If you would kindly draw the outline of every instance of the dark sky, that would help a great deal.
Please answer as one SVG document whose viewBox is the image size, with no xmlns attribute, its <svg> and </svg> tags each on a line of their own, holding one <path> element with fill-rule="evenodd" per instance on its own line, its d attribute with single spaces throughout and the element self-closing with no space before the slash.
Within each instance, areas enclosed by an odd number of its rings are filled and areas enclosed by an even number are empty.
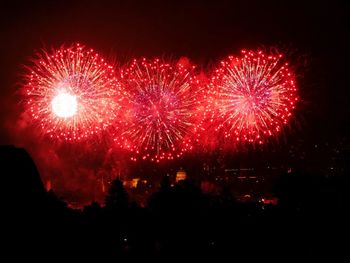
<svg viewBox="0 0 350 263">
<path fill-rule="evenodd" d="M 238 53 L 241 48 L 263 48 L 276 47 L 290 55 L 298 72 L 302 103 L 298 109 L 304 123 L 314 122 L 315 127 L 327 128 L 334 127 L 344 127 L 349 124 L 349 66 L 349 30 L 346 26 L 348 18 L 348 6 L 343 2 L 334 0 L 330 1 L 198 1 L 62 1 L 1 1 L 0 28 L 1 38 L 0 47 L 0 101 L 2 106 L 0 113 L 0 143 L 12 143 L 7 131 L 4 127 L 4 122 L 13 121 L 18 117 L 18 96 L 14 96 L 15 92 L 20 86 L 23 67 L 36 50 L 45 47 L 56 47 L 78 41 L 117 61 L 122 62 L 129 58 L 144 56 L 170 56 L 177 58 L 184 56 L 205 67 L 210 66 L 231 53 Z"/>
</svg>

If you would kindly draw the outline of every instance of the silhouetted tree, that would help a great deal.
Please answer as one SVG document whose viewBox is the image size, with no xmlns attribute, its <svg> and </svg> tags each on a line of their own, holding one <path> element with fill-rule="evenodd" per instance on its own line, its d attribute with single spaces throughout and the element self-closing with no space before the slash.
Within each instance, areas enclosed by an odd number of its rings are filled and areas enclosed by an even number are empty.
<svg viewBox="0 0 350 263">
<path fill-rule="evenodd" d="M 89 205 L 84 207 L 83 213 L 88 217 L 92 219 L 96 219 L 99 215 L 100 214 L 102 209 L 100 205 L 100 204 L 95 201 L 94 201 Z"/>
<path fill-rule="evenodd" d="M 164 176 L 161 181 L 160 186 L 160 191 L 166 191 L 170 189 L 171 185 L 169 176 Z"/>
<path fill-rule="evenodd" d="M 123 183 L 119 179 L 115 179 L 111 184 L 110 189 L 109 187 L 108 193 L 105 199 L 105 205 L 107 210 L 126 210 L 128 207 L 128 195 L 124 187 L 123 188 Z"/>
</svg>

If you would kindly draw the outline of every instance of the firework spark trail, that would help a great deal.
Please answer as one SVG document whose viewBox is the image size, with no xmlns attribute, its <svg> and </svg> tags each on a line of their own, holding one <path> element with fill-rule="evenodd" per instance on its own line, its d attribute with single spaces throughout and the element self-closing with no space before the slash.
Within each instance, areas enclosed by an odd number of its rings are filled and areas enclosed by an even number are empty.
<svg viewBox="0 0 350 263">
<path fill-rule="evenodd" d="M 29 111 L 34 121 L 34 124 L 40 126 L 41 132 L 56 140 L 77 141 L 83 140 L 91 137 L 105 130 L 113 123 L 118 111 L 120 107 L 120 88 L 115 76 L 113 67 L 109 65 L 96 53 L 91 49 L 87 49 L 77 43 L 71 47 L 58 49 L 51 52 L 44 51 L 33 61 L 33 65 L 27 69 L 31 72 L 26 76 L 27 82 L 24 88 L 26 97 L 25 99 L 26 107 Z"/>
<path fill-rule="evenodd" d="M 210 103 L 211 113 L 211 121 L 216 128 L 215 130 L 220 132 L 227 138 L 245 142 L 257 142 L 262 144 L 267 137 L 278 134 L 281 130 L 283 126 L 287 124 L 298 99 L 296 86 L 295 77 L 288 67 L 288 63 L 283 63 L 282 55 L 274 56 L 267 56 L 261 52 L 243 51 L 241 57 L 230 57 L 221 63 L 221 67 L 216 70 L 210 84 L 211 94 Z"/>
<path fill-rule="evenodd" d="M 114 140 L 119 147 L 130 150 L 134 153 L 132 159 L 148 159 L 155 161 L 179 157 L 185 152 L 192 150 L 195 141 L 199 142 L 200 136 L 203 145 L 224 139 L 239 142 L 254 142 L 263 143 L 268 137 L 277 135 L 288 122 L 298 99 L 295 76 L 281 55 L 269 56 L 261 52 L 243 51 L 240 57 L 228 57 L 214 73 L 206 90 L 201 89 L 202 83 L 195 74 L 194 68 L 187 60 L 187 65 L 179 63 L 163 63 L 159 60 L 135 60 L 122 70 L 118 79 L 113 69 L 95 52 L 77 44 L 69 48 L 62 48 L 49 52 L 43 51 L 34 62 L 26 78 L 27 82 L 24 87 L 26 108 L 32 117 L 34 125 L 39 126 L 41 132 L 56 140 L 77 141 L 92 138 L 113 126 Z M 215 128 L 215 137 L 206 126 L 210 122 Z M 203 131 L 208 137 L 203 136 Z"/>
<path fill-rule="evenodd" d="M 185 67 L 180 64 L 163 64 L 157 59 L 151 61 L 143 59 L 141 60 L 135 60 L 126 68 L 121 73 L 121 83 L 126 93 L 128 102 L 126 110 L 125 120 L 127 121 L 126 129 L 120 136 L 115 139 L 116 143 L 123 148 L 129 149 L 135 153 L 133 160 L 140 158 L 158 162 L 163 159 L 171 159 L 181 156 L 183 153 L 192 149 L 196 131 L 197 112 L 200 101 L 200 94 L 199 83 L 194 74 L 194 67 Z"/>
</svg>

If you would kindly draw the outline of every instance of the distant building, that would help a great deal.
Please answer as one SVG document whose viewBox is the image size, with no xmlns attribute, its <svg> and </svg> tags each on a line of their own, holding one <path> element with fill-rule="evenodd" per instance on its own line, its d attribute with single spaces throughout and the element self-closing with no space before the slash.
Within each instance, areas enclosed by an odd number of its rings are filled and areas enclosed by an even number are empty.
<svg viewBox="0 0 350 263">
<path fill-rule="evenodd" d="M 181 169 L 177 172 L 176 177 L 176 183 L 178 183 L 180 181 L 185 180 L 187 176 L 185 171 Z"/>
<path fill-rule="evenodd" d="M 141 179 L 139 178 L 134 178 L 130 180 L 124 180 L 123 183 L 124 187 L 129 188 L 137 188 L 139 180 Z"/>
</svg>

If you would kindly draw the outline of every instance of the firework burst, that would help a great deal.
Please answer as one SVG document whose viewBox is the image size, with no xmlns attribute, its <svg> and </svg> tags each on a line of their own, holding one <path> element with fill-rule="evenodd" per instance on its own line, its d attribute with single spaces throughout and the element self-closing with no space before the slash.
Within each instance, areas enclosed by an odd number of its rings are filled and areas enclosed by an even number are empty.
<svg viewBox="0 0 350 263">
<path fill-rule="evenodd" d="M 134 154 L 132 160 L 143 159 L 147 159 L 158 162 L 164 159 L 168 160 L 180 156 L 185 152 L 193 149 L 193 141 L 196 140 L 197 128 L 196 124 L 198 107 L 200 107 L 199 87 L 199 83 L 194 74 L 194 67 L 188 65 L 187 67 L 180 63 L 165 64 L 156 59 L 152 61 L 144 59 L 140 60 L 135 60 L 121 72 L 121 76 L 120 81 L 126 93 L 128 103 L 125 111 L 126 129 L 119 137 L 115 139 L 116 143 L 123 148 L 131 150 Z"/>
<path fill-rule="evenodd" d="M 48 52 L 44 51 L 33 61 L 33 65 L 29 68 L 30 74 L 26 75 L 27 82 L 24 88 L 26 97 L 25 104 L 31 115 L 35 125 L 38 125 L 43 133 L 53 139 L 71 141 L 78 141 L 86 139 L 100 133 L 113 123 L 119 108 L 119 97 L 120 89 L 114 73 L 113 67 L 109 65 L 96 53 L 91 49 L 87 49 L 77 43 L 71 47 L 67 48 L 62 48 Z"/>
<path fill-rule="evenodd" d="M 292 112 L 298 99 L 294 73 L 290 70 L 287 63 L 283 62 L 282 55 L 272 56 L 266 55 L 262 52 L 242 51 L 242 57 L 228 57 L 215 72 L 210 84 L 211 96 L 210 104 L 212 109 L 211 121 L 214 125 L 216 130 L 225 138 L 240 142 L 249 142 L 262 144 L 266 138 L 278 134 L 292 116 Z"/>
</svg>

